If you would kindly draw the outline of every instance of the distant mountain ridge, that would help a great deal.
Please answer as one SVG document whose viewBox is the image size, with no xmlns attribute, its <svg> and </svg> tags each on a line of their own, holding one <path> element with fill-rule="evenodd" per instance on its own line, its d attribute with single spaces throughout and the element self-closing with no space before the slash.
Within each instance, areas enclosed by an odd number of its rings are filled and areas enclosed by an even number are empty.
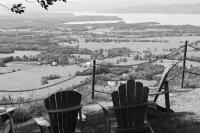
<svg viewBox="0 0 200 133">
<path fill-rule="evenodd" d="M 158 5 L 150 5 L 134 6 L 124 8 L 120 8 L 105 10 L 102 12 L 119 13 L 181 13 L 196 14 L 200 14 L 200 4 L 178 4 L 164 5 L 160 5 L 156 4 Z"/>
</svg>

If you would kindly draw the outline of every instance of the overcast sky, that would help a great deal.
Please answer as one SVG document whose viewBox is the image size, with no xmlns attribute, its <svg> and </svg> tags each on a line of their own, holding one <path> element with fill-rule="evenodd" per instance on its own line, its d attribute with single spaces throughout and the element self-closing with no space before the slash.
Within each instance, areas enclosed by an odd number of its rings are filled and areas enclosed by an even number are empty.
<svg viewBox="0 0 200 133">
<path fill-rule="evenodd" d="M 74 10 L 82 10 L 87 11 L 96 10 L 111 9 L 115 8 L 128 7 L 140 5 L 157 4 L 193 4 L 200 3 L 200 0 L 68 0 L 66 4 L 64 4 L 60 2 L 57 3 L 48 9 L 51 11 L 60 11 L 67 10 L 65 11 Z M 35 4 L 30 3 L 23 0 L 0 0 L 0 3 L 5 5 L 10 6 L 15 3 L 19 3 L 18 2 L 22 3 L 26 6 L 28 11 L 42 11 L 42 10 L 39 5 L 35 2 Z M 3 10 L 5 10 L 1 7 L 0 6 L 0 11 Z M 29 1 L 36 1 L 38 0 L 26 0 Z"/>
</svg>

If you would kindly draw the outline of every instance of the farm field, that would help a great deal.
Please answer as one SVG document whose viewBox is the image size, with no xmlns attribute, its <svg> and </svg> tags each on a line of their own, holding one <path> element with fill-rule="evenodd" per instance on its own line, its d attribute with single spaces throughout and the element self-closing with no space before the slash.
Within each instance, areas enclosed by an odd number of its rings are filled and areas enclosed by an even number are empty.
<svg viewBox="0 0 200 133">
<path fill-rule="evenodd" d="M 173 48 L 177 48 L 184 44 L 184 43 L 187 39 L 190 42 L 194 42 L 200 39 L 200 36 L 177 36 L 173 37 L 162 37 L 146 38 L 143 39 L 152 39 L 163 40 L 167 40 L 170 42 L 130 42 L 112 43 L 80 43 L 80 45 L 79 46 L 83 48 L 88 48 L 92 50 L 100 49 L 100 48 L 104 49 L 113 48 L 120 48 L 127 47 L 134 51 L 138 51 L 141 52 L 148 49 L 152 50 L 152 52 L 158 54 L 164 52 L 161 50 L 166 49 Z"/>
<path fill-rule="evenodd" d="M 86 68 L 81 68 L 76 65 L 66 66 L 60 67 L 62 66 L 57 66 L 39 65 L 39 66 L 35 63 L 29 63 L 23 62 L 25 63 L 13 62 L 15 63 L 10 63 L 8 67 L 3 67 L 4 71 L 8 71 L 15 68 L 21 69 L 21 71 L 19 71 L 12 73 L 5 74 L 0 76 L 0 87 L 1 89 L 12 90 L 21 90 L 32 89 L 42 87 L 46 85 L 41 85 L 41 80 L 42 76 L 52 75 L 54 74 L 62 76 L 60 77 L 62 78 L 50 81 L 47 85 L 55 84 L 54 83 L 62 81 L 74 75 L 76 71 L 81 71 L 85 69 Z M 46 95 L 50 94 L 55 91 L 59 90 L 61 88 L 65 88 L 81 83 L 79 82 L 83 80 L 87 77 L 81 76 L 71 80 L 66 83 L 61 84 L 56 86 L 45 89 L 41 91 L 37 91 L 37 93 L 33 92 L 32 94 L 28 92 L 22 93 L 20 95 L 26 98 L 30 97 L 31 94 L 33 99 L 33 95 L 36 97 L 43 97 Z M 13 98 L 20 97 L 14 93 L 14 95 L 10 94 Z M 0 96 L 4 95 L 2 92 Z M 5 69 L 10 69 L 8 70 Z M 7 95 L 9 94 L 4 94 Z"/>
</svg>

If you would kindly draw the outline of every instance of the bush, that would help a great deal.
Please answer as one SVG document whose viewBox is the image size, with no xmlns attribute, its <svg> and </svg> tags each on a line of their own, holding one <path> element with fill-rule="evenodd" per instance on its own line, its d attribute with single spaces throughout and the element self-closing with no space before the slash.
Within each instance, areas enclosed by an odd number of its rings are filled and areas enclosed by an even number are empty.
<svg viewBox="0 0 200 133">
<path fill-rule="evenodd" d="M 48 80 L 43 77 L 41 79 L 41 85 L 43 85 L 48 84 Z"/>
<path fill-rule="evenodd" d="M 6 67 L 5 63 L 7 63 L 13 61 L 13 56 L 9 56 L 11 57 L 0 58 L 0 67 Z"/>
<path fill-rule="evenodd" d="M 162 65 L 155 64 L 149 63 L 148 64 L 140 65 L 134 70 L 137 72 L 141 72 L 145 74 L 146 75 L 155 74 L 153 73 L 161 74 L 164 70 L 164 66 Z"/>
<path fill-rule="evenodd" d="M 134 60 L 139 60 L 140 58 L 140 56 L 138 54 L 134 56 Z"/>
<path fill-rule="evenodd" d="M 45 107 L 43 103 L 44 102 L 37 102 L 33 104 L 29 107 L 29 113 L 30 113 L 32 117 L 36 117 L 41 116 L 45 113 Z"/>
<path fill-rule="evenodd" d="M 130 55 L 131 51 L 129 48 L 123 47 L 125 48 L 118 48 L 108 49 L 107 52 L 108 53 L 107 57 L 112 58 L 121 56 Z"/>
<path fill-rule="evenodd" d="M 43 76 L 41 79 L 41 85 L 43 85 L 48 84 L 48 80 L 52 80 L 61 78 L 61 76 L 59 75 L 50 75 L 48 76 Z"/>
<path fill-rule="evenodd" d="M 114 68 L 110 68 L 109 70 L 111 73 L 119 75 L 125 73 L 129 73 L 130 72 L 130 68 L 128 67 L 112 67 Z"/>
<path fill-rule="evenodd" d="M 153 64 L 147 64 L 143 65 L 140 65 L 136 68 L 134 73 L 129 74 L 130 77 L 134 79 L 141 79 L 150 80 L 154 80 L 156 79 L 155 75 L 160 74 L 164 71 L 164 66 L 156 64 L 155 65 Z"/>
<path fill-rule="evenodd" d="M 80 76 L 81 74 L 81 72 L 80 71 L 76 71 L 75 74 L 75 75 Z"/>
<path fill-rule="evenodd" d="M 96 69 L 95 73 L 98 74 L 104 74 L 111 73 L 110 69 L 108 68 L 110 67 L 104 67 L 98 66 L 100 67 L 96 67 Z M 92 75 L 93 74 L 93 70 L 89 70 L 87 71 L 83 73 L 82 73 L 79 71 L 78 70 L 75 74 L 78 76 L 85 76 Z M 111 66 L 114 64 L 110 63 L 103 63 L 100 65 L 106 65 Z"/>
<path fill-rule="evenodd" d="M 6 67 L 6 65 L 5 64 L 0 62 L 0 67 Z"/>
<path fill-rule="evenodd" d="M 13 59 L 13 56 L 9 56 L 11 57 L 0 58 L 0 62 L 3 63 L 7 63 L 13 61 L 14 57 Z"/>
<path fill-rule="evenodd" d="M 25 122 L 31 119 L 32 117 L 30 113 L 28 113 L 30 112 L 25 109 L 17 109 L 14 111 L 13 118 L 15 124 L 16 122 L 16 124 Z"/>
<path fill-rule="evenodd" d="M 192 83 L 194 82 L 189 81 L 185 81 L 184 87 L 186 88 L 190 88 L 194 89 L 197 88 L 197 84 Z"/>
</svg>

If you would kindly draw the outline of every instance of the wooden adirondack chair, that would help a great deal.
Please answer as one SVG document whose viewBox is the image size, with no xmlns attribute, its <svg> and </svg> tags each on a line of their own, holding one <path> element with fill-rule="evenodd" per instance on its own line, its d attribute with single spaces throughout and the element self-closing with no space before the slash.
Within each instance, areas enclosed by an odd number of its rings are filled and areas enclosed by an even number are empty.
<svg viewBox="0 0 200 133">
<path fill-rule="evenodd" d="M 162 75 L 159 83 L 158 86 L 157 92 L 159 92 L 163 89 L 164 85 L 167 80 L 168 74 L 169 76 L 169 73 L 171 70 L 173 66 L 174 65 L 171 65 L 167 66 Z M 157 98 L 158 100 L 159 95 L 156 95 L 154 99 L 154 102 L 156 102 Z"/>
<path fill-rule="evenodd" d="M 169 94 L 170 93 L 165 93 L 165 101 L 166 107 L 163 107 L 157 104 L 156 102 L 159 96 L 160 96 L 159 92 L 161 92 L 164 88 L 164 91 L 169 91 L 168 87 L 168 83 L 167 78 L 169 74 L 169 73 L 173 67 L 175 65 L 170 65 L 166 67 L 161 77 L 161 79 L 158 85 L 157 90 L 158 94 L 155 95 L 154 100 L 155 104 L 150 106 L 149 105 L 148 111 L 147 109 L 148 114 L 155 116 L 165 116 L 164 112 L 165 113 L 169 113 L 174 112 L 174 111 L 170 109 Z"/>
<path fill-rule="evenodd" d="M 78 113 L 79 113 L 81 121 L 81 110 L 82 106 L 80 105 L 81 99 L 82 97 L 80 93 L 73 91 L 63 91 L 53 94 L 44 100 L 45 106 L 49 116 L 49 123 L 43 119 L 41 118 L 38 119 L 38 118 L 35 119 L 36 123 L 40 125 L 42 133 L 44 132 L 42 127 L 46 126 L 47 127 L 49 128 L 49 132 L 52 133 L 75 133 L 76 126 L 77 122 Z M 80 132 L 80 131 L 81 130 L 77 131 Z"/>
<path fill-rule="evenodd" d="M 143 87 L 143 84 L 139 82 L 135 82 L 134 80 L 128 80 L 126 84 L 123 84 L 119 86 L 118 91 L 115 91 L 111 94 L 114 107 L 105 108 L 103 105 L 102 108 L 107 118 L 107 127 L 108 133 L 110 133 L 114 131 L 116 133 L 146 133 L 153 132 L 153 131 L 149 123 L 145 123 L 145 118 L 146 110 L 149 104 L 153 104 L 150 102 L 148 102 L 149 87 Z M 111 118 L 112 114 L 112 110 L 114 110 L 115 115 L 117 123 L 117 127 L 115 127 L 113 131 L 111 126 L 116 125 L 111 122 L 114 118 Z"/>
</svg>

